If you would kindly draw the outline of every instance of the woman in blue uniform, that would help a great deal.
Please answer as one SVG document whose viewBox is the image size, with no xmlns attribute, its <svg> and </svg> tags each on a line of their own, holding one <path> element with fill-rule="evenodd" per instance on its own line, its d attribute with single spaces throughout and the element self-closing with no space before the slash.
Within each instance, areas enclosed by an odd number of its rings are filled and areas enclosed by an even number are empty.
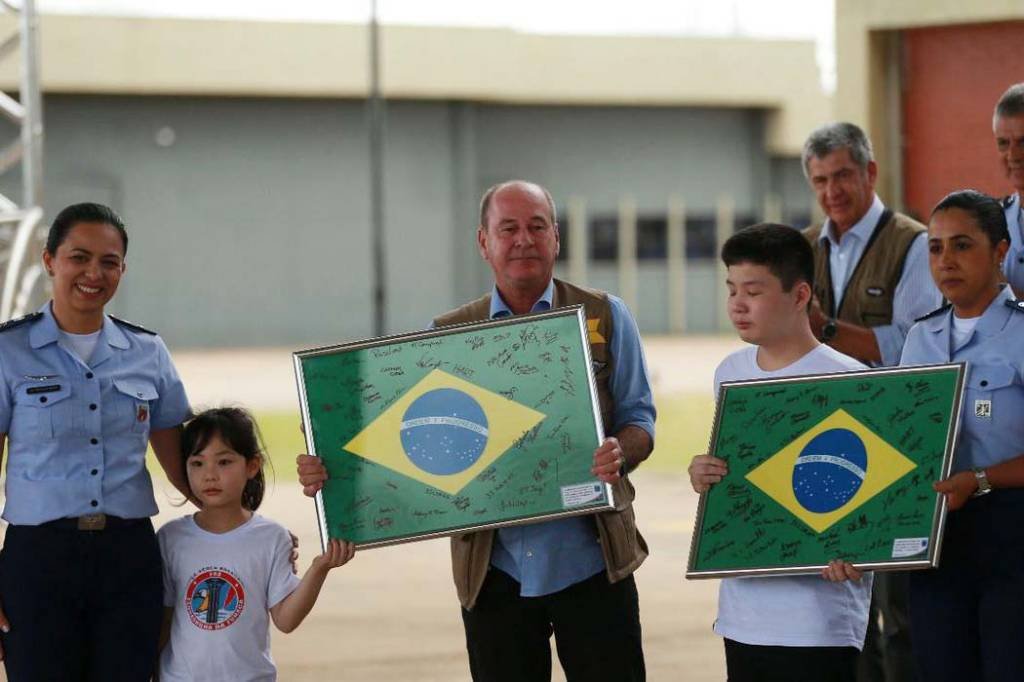
<svg viewBox="0 0 1024 682">
<path fill-rule="evenodd" d="M 998 201 L 972 190 L 952 193 L 935 206 L 928 229 L 930 269 L 935 282 L 950 304 L 917 322 L 908 335 L 901 360 L 902 365 L 966 361 L 968 365 L 960 434 L 950 478 L 935 484 L 936 490 L 946 496 L 950 508 L 938 570 L 914 572 L 911 577 L 911 613 L 914 653 L 921 677 L 930 682 L 975 680 L 987 682 L 1024 679 L 1024 384 L 1024 302 L 1018 302 L 1003 281 L 1001 269 L 1010 240 L 1003 211 Z"/>
<path fill-rule="evenodd" d="M 163 342 L 155 333 L 105 314 L 104 306 L 114 296 L 124 272 L 128 238 L 122 220 L 108 207 L 90 203 L 70 206 L 59 214 L 51 226 L 42 259 L 53 284 L 53 298 L 34 314 L 0 325 L 0 454 L 7 443 L 6 502 L 2 516 L 9 524 L 0 557 L 0 634 L 8 677 L 12 682 L 54 680 L 138 681 L 151 679 L 162 616 L 162 576 L 159 550 L 149 517 L 157 512 L 151 481 L 145 466 L 146 443 L 150 443 L 171 482 L 184 493 L 187 489 L 179 457 L 180 426 L 190 413 L 185 391 Z"/>
</svg>

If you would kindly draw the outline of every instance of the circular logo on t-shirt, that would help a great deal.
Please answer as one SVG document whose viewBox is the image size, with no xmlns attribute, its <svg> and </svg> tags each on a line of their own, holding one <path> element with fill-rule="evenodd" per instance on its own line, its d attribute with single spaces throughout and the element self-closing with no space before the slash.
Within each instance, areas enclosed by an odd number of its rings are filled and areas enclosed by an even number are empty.
<svg viewBox="0 0 1024 682">
<path fill-rule="evenodd" d="M 235 622 L 242 613 L 245 603 L 245 595 L 243 586 L 236 576 L 225 568 L 204 568 L 194 575 L 187 586 L 185 597 L 186 608 L 192 624 L 204 630 L 218 630 L 226 628 Z"/>
</svg>

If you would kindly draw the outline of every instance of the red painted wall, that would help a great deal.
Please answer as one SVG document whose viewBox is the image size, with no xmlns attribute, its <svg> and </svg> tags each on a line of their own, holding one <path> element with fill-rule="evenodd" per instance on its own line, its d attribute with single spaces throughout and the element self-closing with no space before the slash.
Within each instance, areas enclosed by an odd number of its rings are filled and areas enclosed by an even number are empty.
<svg viewBox="0 0 1024 682">
<path fill-rule="evenodd" d="M 1011 83 L 1024 81 L 1024 21 L 906 30 L 903 34 L 903 174 L 905 204 L 911 212 L 926 218 L 934 204 L 950 191 L 970 187 L 1001 197 L 1013 191 L 1003 174 L 996 152 L 990 116 L 998 98 Z"/>
</svg>

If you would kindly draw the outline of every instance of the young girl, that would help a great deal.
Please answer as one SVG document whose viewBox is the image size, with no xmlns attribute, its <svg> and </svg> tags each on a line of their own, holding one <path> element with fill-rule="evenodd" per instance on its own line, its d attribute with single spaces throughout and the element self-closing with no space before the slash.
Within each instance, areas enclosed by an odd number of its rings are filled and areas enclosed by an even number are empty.
<svg viewBox="0 0 1024 682">
<path fill-rule="evenodd" d="M 292 632 L 313 607 L 329 569 L 346 564 L 354 555 L 354 545 L 333 539 L 327 551 L 315 559 L 301 581 L 292 573 L 290 562 L 291 538 L 281 525 L 255 514 L 264 494 L 263 458 L 256 426 L 251 414 L 239 408 L 221 408 L 204 411 L 186 425 L 182 438 L 182 455 L 191 492 L 201 506 L 200 511 L 164 525 L 157 533 L 164 563 L 164 601 L 169 629 L 169 641 L 162 651 L 159 667 L 161 681 L 230 680 L 275 681 L 276 669 L 270 655 L 269 616 L 281 632 Z"/>
</svg>

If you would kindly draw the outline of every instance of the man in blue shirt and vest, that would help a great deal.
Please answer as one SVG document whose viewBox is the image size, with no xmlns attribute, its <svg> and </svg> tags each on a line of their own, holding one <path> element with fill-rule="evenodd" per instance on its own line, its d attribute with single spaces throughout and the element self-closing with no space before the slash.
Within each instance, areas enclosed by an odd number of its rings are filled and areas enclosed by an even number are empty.
<svg viewBox="0 0 1024 682">
<path fill-rule="evenodd" d="M 489 294 L 434 319 L 435 326 L 483 320 L 577 304 L 585 306 L 598 397 L 607 438 L 593 454 L 593 474 L 614 487 L 615 510 L 591 516 L 570 517 L 521 526 L 461 534 L 452 538 L 453 574 L 462 609 L 472 676 L 476 682 L 549 682 L 551 675 L 550 637 L 554 634 L 559 658 L 568 680 L 631 682 L 645 680 L 637 590 L 632 574 L 647 556 L 647 545 L 636 529 L 632 503 L 635 493 L 627 475 L 648 457 L 653 447 L 655 412 L 637 326 L 622 300 L 603 292 L 579 287 L 552 277 L 560 245 L 555 205 L 549 192 L 538 184 L 515 180 L 492 186 L 482 197 L 477 238 L 479 252 L 493 271 L 495 283 Z M 300 457 L 299 472 L 306 494 L 315 494 L 327 474 L 316 459 Z"/>
<path fill-rule="evenodd" d="M 1021 206 L 1024 195 L 1024 82 L 1014 84 L 1006 90 L 997 103 L 993 115 L 993 128 L 997 150 L 1005 176 L 1015 191 L 1003 199 L 1003 206 L 1010 237 L 1010 246 L 1003 264 L 1004 275 L 1018 297 L 1024 297 L 1024 211 Z"/>
</svg>

